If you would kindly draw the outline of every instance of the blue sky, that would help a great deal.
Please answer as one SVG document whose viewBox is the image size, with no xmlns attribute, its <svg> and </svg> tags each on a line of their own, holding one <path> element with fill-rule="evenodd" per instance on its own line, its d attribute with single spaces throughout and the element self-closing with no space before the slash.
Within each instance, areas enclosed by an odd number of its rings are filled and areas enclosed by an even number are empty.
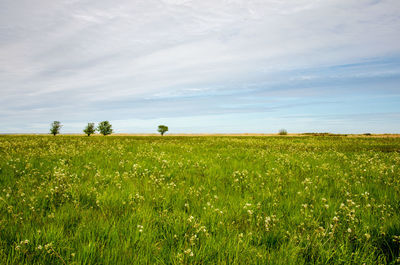
<svg viewBox="0 0 400 265">
<path fill-rule="evenodd" d="M 114 1 L 96 0 L 38 0 L 0 0 L 0 133 L 47 133 L 51 122 L 57 119 L 63 123 L 63 133 L 79 133 L 88 122 L 110 121 L 117 133 L 154 133 L 159 123 L 168 125 L 171 133 L 275 133 L 282 128 L 292 132 L 379 133 L 400 133 L 400 1 L 396 0 L 199 0 L 118 0 Z"/>
</svg>

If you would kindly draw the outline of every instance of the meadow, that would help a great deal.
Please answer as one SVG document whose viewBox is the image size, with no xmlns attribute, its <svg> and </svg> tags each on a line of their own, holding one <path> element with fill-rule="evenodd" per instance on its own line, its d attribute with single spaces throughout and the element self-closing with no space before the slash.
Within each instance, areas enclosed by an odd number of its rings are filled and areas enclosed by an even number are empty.
<svg viewBox="0 0 400 265">
<path fill-rule="evenodd" d="M 0 264 L 400 264 L 400 138 L 313 136 L 291 137 L 284 136 L 266 137 L 207 136 L 199 137 L 150 136 L 146 137 L 118 136 L 95 137 L 75 136 L 0 136 Z"/>
</svg>

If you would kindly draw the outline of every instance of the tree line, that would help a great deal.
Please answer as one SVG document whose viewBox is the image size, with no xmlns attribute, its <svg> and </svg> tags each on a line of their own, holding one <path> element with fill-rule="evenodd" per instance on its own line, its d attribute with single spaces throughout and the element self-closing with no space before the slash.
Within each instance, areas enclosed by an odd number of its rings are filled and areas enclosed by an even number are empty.
<svg viewBox="0 0 400 265">
<path fill-rule="evenodd" d="M 89 136 L 96 133 L 96 131 L 105 136 L 108 135 L 112 134 L 113 132 L 112 126 L 109 121 L 101 121 L 96 128 L 95 123 L 88 123 L 86 127 L 82 130 L 87 136 Z M 60 121 L 53 121 L 55 122 L 51 123 L 50 133 L 54 135 L 55 136 L 60 133 L 61 128 L 62 126 Z M 161 135 L 162 136 L 168 131 L 168 127 L 164 125 L 159 125 L 157 130 Z"/>
</svg>

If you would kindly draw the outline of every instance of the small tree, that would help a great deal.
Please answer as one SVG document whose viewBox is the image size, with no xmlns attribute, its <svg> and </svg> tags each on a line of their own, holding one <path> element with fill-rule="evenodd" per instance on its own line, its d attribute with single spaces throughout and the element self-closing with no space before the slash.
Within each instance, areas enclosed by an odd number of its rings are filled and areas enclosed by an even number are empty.
<svg viewBox="0 0 400 265">
<path fill-rule="evenodd" d="M 88 123 L 88 124 L 83 131 L 86 135 L 87 133 L 87 136 L 91 136 L 90 135 L 95 133 L 96 130 L 95 125 L 94 123 Z"/>
<path fill-rule="evenodd" d="M 160 125 L 159 124 L 158 129 L 157 131 L 161 134 L 161 136 L 165 135 L 163 134 L 168 131 L 168 127 L 164 125 Z"/>
<path fill-rule="evenodd" d="M 104 136 L 109 135 L 113 133 L 112 125 L 108 122 L 110 121 L 103 121 L 101 122 L 100 122 L 97 129 L 100 133 L 104 135 Z"/>
<path fill-rule="evenodd" d="M 60 122 L 58 121 L 54 121 L 51 125 L 50 133 L 54 135 L 55 136 L 60 133 L 60 130 L 62 126 Z"/>
<path fill-rule="evenodd" d="M 287 130 L 286 129 L 282 129 L 279 131 L 279 135 L 287 135 Z"/>
</svg>

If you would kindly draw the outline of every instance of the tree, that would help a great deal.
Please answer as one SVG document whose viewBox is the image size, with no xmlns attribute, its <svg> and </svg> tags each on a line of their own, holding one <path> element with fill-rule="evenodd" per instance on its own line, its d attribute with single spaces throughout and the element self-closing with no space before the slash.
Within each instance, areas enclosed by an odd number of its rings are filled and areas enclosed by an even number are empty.
<svg viewBox="0 0 400 265">
<path fill-rule="evenodd" d="M 158 127 L 158 131 L 161 135 L 161 136 L 165 135 L 163 134 L 168 131 L 168 127 L 164 125 L 159 125 Z"/>
<path fill-rule="evenodd" d="M 82 131 L 86 134 L 88 135 L 86 136 L 90 136 L 90 135 L 95 133 L 96 130 L 95 125 L 94 123 L 88 123 L 88 124 L 84 130 Z"/>
<path fill-rule="evenodd" d="M 60 133 L 60 130 L 62 126 L 60 122 L 59 121 L 55 121 L 51 124 L 50 133 L 53 134 L 55 136 Z"/>
<path fill-rule="evenodd" d="M 110 121 L 103 121 L 101 122 L 100 122 L 97 129 L 100 133 L 104 135 L 104 136 L 112 134 L 113 131 L 112 126 L 109 122 Z"/>
</svg>

